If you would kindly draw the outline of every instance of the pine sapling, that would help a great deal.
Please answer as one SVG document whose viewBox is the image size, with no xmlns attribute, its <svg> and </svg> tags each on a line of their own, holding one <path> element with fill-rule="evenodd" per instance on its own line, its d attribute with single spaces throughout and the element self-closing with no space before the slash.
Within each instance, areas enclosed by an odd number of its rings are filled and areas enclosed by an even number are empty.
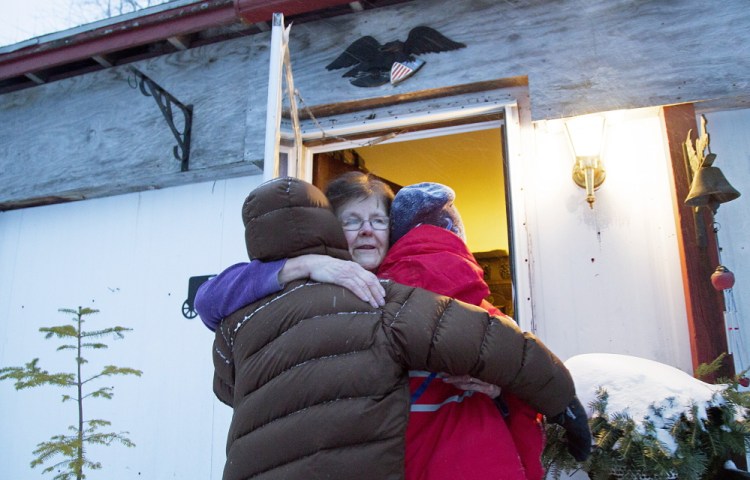
<svg viewBox="0 0 750 480">
<path fill-rule="evenodd" d="M 71 434 L 54 435 L 50 440 L 38 444 L 33 453 L 36 457 L 31 463 L 32 468 L 41 465 L 59 457 L 63 459 L 44 468 L 43 473 L 58 472 L 53 480 L 81 480 L 86 478 L 85 471 L 101 469 L 102 465 L 88 458 L 86 447 L 90 445 L 109 445 L 119 443 L 128 447 L 135 447 L 134 443 L 125 436 L 129 432 L 101 432 L 100 429 L 110 426 L 111 422 L 99 419 L 86 419 L 84 415 L 84 400 L 96 398 L 112 399 L 114 387 L 108 386 L 96 388 L 93 383 L 107 377 L 118 375 L 132 375 L 141 376 L 142 371 L 130 368 L 106 365 L 98 373 L 89 374 L 83 370 L 88 361 L 82 354 L 85 349 L 108 349 L 107 345 L 96 340 L 111 335 L 116 339 L 124 338 L 124 333 L 133 329 L 117 326 L 91 331 L 83 331 L 83 325 L 87 316 L 98 313 L 95 309 L 78 307 L 78 309 L 58 309 L 61 313 L 73 315 L 71 324 L 40 328 L 46 339 L 55 337 L 63 341 L 56 351 L 73 350 L 76 367 L 74 372 L 49 373 L 38 366 L 38 358 L 34 359 L 23 367 L 8 367 L 0 368 L 0 380 L 10 379 L 15 380 L 16 390 L 48 385 L 71 389 L 75 393 L 62 395 L 62 402 L 74 401 L 77 407 L 77 424 L 68 427 Z"/>
</svg>

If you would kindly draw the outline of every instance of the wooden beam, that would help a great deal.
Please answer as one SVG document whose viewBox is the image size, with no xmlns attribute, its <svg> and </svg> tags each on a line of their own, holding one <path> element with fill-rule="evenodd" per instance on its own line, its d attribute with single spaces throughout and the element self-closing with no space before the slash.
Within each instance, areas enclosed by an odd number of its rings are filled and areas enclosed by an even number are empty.
<svg viewBox="0 0 750 480">
<path fill-rule="evenodd" d="M 251 24 L 261 21 L 269 21 L 274 13 L 282 13 L 286 17 L 306 13 L 331 7 L 350 3 L 350 0 L 308 0 L 304 1 L 294 0 L 235 0 L 235 10 L 239 18 L 246 23 Z"/>
<path fill-rule="evenodd" d="M 91 58 L 96 62 L 103 67 L 108 68 L 114 66 L 114 60 L 108 55 L 93 55 Z"/>
<path fill-rule="evenodd" d="M 31 198 L 18 201 L 0 202 L 0 212 L 4 211 L 41 206 L 77 201 L 84 199 L 84 196 L 72 195 L 62 195 L 58 196 L 48 196 Z"/>
<path fill-rule="evenodd" d="M 375 138 L 372 142 L 361 146 L 369 146 L 394 137 L 400 135 L 417 131 L 437 129 L 493 121 L 504 120 L 504 113 L 492 113 L 483 115 L 469 117 L 408 126 L 403 128 L 380 130 L 373 130 L 362 133 L 347 135 L 338 135 L 334 137 L 327 137 L 305 141 L 304 144 L 307 148 L 323 145 L 340 142 L 344 139 L 352 141 L 369 138 Z"/>
<path fill-rule="evenodd" d="M 287 47 L 284 43 L 284 14 L 277 13 L 273 14 L 271 38 L 269 56 L 269 67 L 265 135 L 264 164 L 264 181 L 277 177 L 279 173 L 279 150 L 281 110 L 283 86 L 283 65 L 284 51 Z"/>
<path fill-rule="evenodd" d="M 719 263 L 716 235 L 713 229 L 713 215 L 709 208 L 702 208 L 696 213 L 693 208 L 683 204 L 690 188 L 690 177 L 683 147 L 689 131 L 694 142 L 698 128 L 693 103 L 663 107 L 663 124 L 665 129 L 672 169 L 673 181 L 673 201 L 675 209 L 685 297 L 693 367 L 714 361 L 719 355 L 728 351 L 723 313 L 724 305 L 722 294 L 711 287 L 710 276 Z M 709 381 L 721 377 L 730 377 L 734 375 L 733 360 L 727 355 L 721 369 Z"/>
<path fill-rule="evenodd" d="M 177 49 L 182 51 L 186 50 L 190 47 L 191 41 L 191 35 L 177 35 L 166 38 L 168 42 Z"/>
<path fill-rule="evenodd" d="M 267 32 L 271 30 L 270 26 L 269 26 L 268 22 L 255 22 L 255 24 L 254 24 L 259 31 L 263 32 Z"/>
<path fill-rule="evenodd" d="M 507 88 L 528 86 L 528 78 L 524 76 L 519 76 L 499 79 L 424 90 L 407 93 L 374 97 L 358 100 L 311 106 L 307 106 L 299 112 L 300 119 L 321 118 L 375 108 L 380 108 L 391 105 L 457 95 Z M 289 117 L 289 112 L 284 110 L 284 116 Z"/>
<path fill-rule="evenodd" d="M 41 74 L 36 73 L 32 72 L 29 72 L 25 74 L 26 77 L 35 83 L 39 85 L 46 83 L 46 77 Z"/>
</svg>

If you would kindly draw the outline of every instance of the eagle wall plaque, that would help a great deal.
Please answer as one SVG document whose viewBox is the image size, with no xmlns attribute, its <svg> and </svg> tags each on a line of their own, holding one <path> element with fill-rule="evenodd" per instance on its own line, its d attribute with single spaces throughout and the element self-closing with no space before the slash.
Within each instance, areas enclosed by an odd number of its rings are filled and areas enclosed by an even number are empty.
<svg viewBox="0 0 750 480">
<path fill-rule="evenodd" d="M 425 64 L 424 60 L 415 58 L 415 54 L 436 53 L 464 48 L 465 44 L 451 40 L 433 28 L 425 26 L 418 26 L 411 30 L 406 41 L 395 40 L 382 45 L 373 36 L 364 36 L 350 44 L 343 53 L 332 62 L 326 66 L 327 70 L 354 67 L 344 73 L 343 77 L 351 77 L 350 84 L 360 87 L 375 87 L 383 85 L 389 82 L 393 85 L 402 82 L 416 73 Z"/>
</svg>

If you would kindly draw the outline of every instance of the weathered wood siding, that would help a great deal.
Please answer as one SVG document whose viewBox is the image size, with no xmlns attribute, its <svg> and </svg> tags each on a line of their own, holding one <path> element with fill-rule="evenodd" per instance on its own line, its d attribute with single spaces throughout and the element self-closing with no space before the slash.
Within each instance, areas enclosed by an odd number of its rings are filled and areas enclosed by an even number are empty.
<svg viewBox="0 0 750 480">
<path fill-rule="evenodd" d="M 505 2 L 490 0 L 420 1 L 358 15 L 345 16 L 291 29 L 296 85 L 312 104 L 331 103 L 345 99 L 358 98 L 493 79 L 520 76 L 529 76 L 533 120 L 557 118 L 592 112 L 725 98 L 747 97 L 750 93 L 747 80 L 750 70 L 750 9 L 744 0 L 708 3 L 696 1 L 568 1 L 528 0 Z M 389 85 L 368 89 L 351 86 L 339 75 L 346 70 L 327 72 L 322 68 L 361 35 L 372 35 L 382 43 L 396 39 L 405 40 L 411 27 L 428 24 L 452 39 L 465 43 L 468 48 L 450 52 L 420 56 L 428 62 L 414 78 L 394 88 Z M 330 88 L 314 88 L 321 83 Z"/>
<path fill-rule="evenodd" d="M 639 1 L 524 0 L 499 2 L 495 0 L 419 0 L 414 2 L 292 26 L 291 44 L 295 84 L 307 105 L 327 104 L 508 77 L 528 76 L 533 120 L 551 119 L 591 112 L 708 100 L 723 107 L 750 105 L 750 8 L 745 0 L 706 3 L 697 0 Z M 90 197 L 188 183 L 204 179 L 258 173 L 263 150 L 268 62 L 267 46 L 270 34 L 266 33 L 161 57 L 136 65 L 179 99 L 196 107 L 190 173 L 179 173 L 179 163 L 172 158 L 173 139 L 153 101 L 127 86 L 125 68 L 121 67 L 0 96 L 0 205 L 18 204 L 25 200 L 47 196 Z M 396 87 L 358 88 L 340 76 L 346 70 L 328 71 L 323 68 L 356 39 L 370 34 L 382 42 L 406 38 L 412 27 L 426 24 L 468 47 L 457 51 L 422 55 L 427 64 L 417 75 Z"/>
<path fill-rule="evenodd" d="M 206 179 L 211 166 L 210 178 L 259 173 L 262 169 L 243 158 L 246 111 L 257 110 L 256 97 L 248 97 L 247 92 L 254 89 L 265 89 L 265 82 L 256 76 L 263 76 L 254 67 L 267 50 L 266 44 L 257 37 L 250 37 L 201 48 L 197 48 L 134 65 L 184 104 L 192 104 L 194 110 L 189 172 L 180 172 L 180 162 L 172 155 L 176 141 L 154 99 L 143 95 L 136 86 L 136 80 L 127 65 L 4 95 L 0 99 L 0 203 L 42 198 L 52 196 L 73 199 L 103 196 L 189 183 Z M 176 121 L 182 124 L 182 113 L 174 107 Z"/>
</svg>

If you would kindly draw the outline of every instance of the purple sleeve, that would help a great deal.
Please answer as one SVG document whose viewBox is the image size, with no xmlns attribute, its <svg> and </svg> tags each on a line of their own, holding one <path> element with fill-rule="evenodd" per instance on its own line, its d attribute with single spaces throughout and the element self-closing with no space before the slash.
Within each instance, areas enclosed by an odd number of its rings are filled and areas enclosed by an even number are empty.
<svg viewBox="0 0 750 480">
<path fill-rule="evenodd" d="M 280 291 L 284 287 L 278 283 L 278 274 L 285 264 L 286 258 L 277 261 L 265 262 L 254 260 L 249 263 L 239 263 L 229 267 L 219 274 L 202 284 L 197 290 L 194 303 L 194 307 L 204 323 L 213 332 L 222 319 L 243 307 L 273 293 Z"/>
</svg>

